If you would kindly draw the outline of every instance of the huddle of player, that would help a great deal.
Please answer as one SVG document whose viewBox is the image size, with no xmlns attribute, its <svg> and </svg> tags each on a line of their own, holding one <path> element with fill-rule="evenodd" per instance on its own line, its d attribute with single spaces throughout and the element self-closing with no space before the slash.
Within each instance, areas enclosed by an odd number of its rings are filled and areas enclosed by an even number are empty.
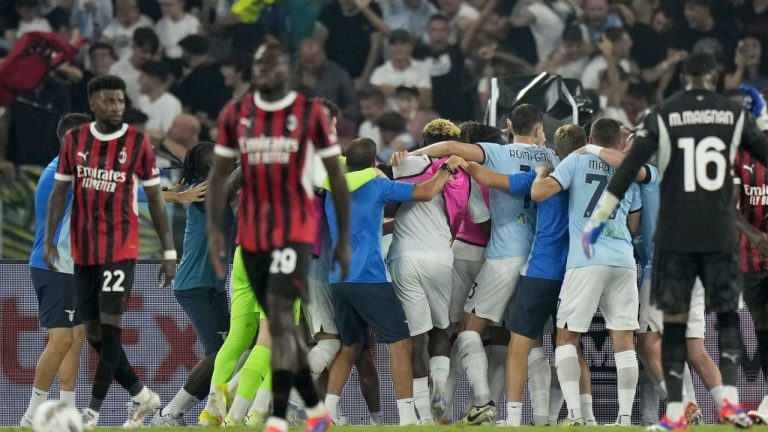
<svg viewBox="0 0 768 432">
<path fill-rule="evenodd" d="M 427 124 L 419 150 L 393 154 L 389 164 L 376 166 L 376 145 L 370 139 L 354 139 L 342 160 L 321 103 L 289 90 L 289 59 L 279 48 L 266 43 L 255 53 L 255 91 L 229 104 L 221 116 L 219 144 L 199 148 L 184 169 L 210 181 L 206 209 L 193 220 L 207 220 L 208 273 L 223 278 L 229 258 L 226 252 L 229 201 L 238 190 L 238 247 L 233 256 L 230 326 L 215 326 L 177 296 L 199 332 L 206 332 L 206 355 L 174 399 L 161 410 L 159 398 L 136 378 L 120 345 L 120 324 L 131 285 L 136 251 L 134 182 L 141 178 L 165 252 L 162 269 L 167 283 L 175 276 L 175 259 L 147 138 L 122 123 L 124 82 L 112 77 L 94 80 L 88 89 L 96 122 L 63 126 L 61 159 L 50 166 L 55 181 L 35 263 L 41 270 L 65 263 L 66 232 L 58 227 L 72 183 L 72 255 L 78 304 L 89 342 L 100 354 L 91 402 L 84 413 L 87 428 L 95 427 L 108 384 L 115 378 L 133 397 L 126 427 L 137 427 L 154 411 L 153 425 L 182 425 L 184 413 L 208 396 L 198 423 L 209 426 L 265 423 L 269 432 L 286 431 L 289 407 L 304 404 L 308 431 L 318 432 L 345 421 L 338 400 L 353 364 L 357 364 L 373 424 L 381 424 L 377 377 L 369 353 L 371 328 L 379 342 L 388 344 L 400 425 L 449 421 L 456 384 L 465 373 L 473 393 L 462 423 L 481 424 L 496 420 L 498 402 L 506 395 L 506 425 L 521 425 L 524 386 L 529 385 L 535 425 L 556 424 L 564 400 L 568 409 L 564 425 L 594 424 L 589 370 L 580 352 L 580 335 L 587 331 L 597 309 L 601 309 L 614 346 L 619 407 L 615 424 L 630 425 L 639 372 L 633 334 L 639 333 L 638 353 L 654 380 L 657 396 L 668 400 L 667 413 L 655 428 L 680 431 L 700 419 L 685 359 L 701 374 L 725 420 L 743 428 L 768 417 L 768 401 L 748 416 L 739 405 L 735 386 L 741 352 L 733 279 L 735 230 L 728 165 L 741 142 L 745 168 L 768 157 L 768 146 L 758 127 L 768 125 L 762 98 L 752 91 L 752 111 L 760 120 L 711 91 L 717 68 L 708 56 L 690 56 L 685 65 L 686 91 L 652 111 L 645 127 L 632 134 L 611 118 L 596 119 L 587 134 L 579 125 L 563 125 L 553 136 L 554 151 L 547 147 L 541 111 L 530 105 L 517 106 L 509 115 L 510 143 L 500 129 L 472 122 L 459 127 L 441 119 Z M 70 313 L 68 323 L 50 322 L 49 336 L 60 326 L 67 330 L 51 340 L 37 369 L 33 395 L 22 426 L 46 396 L 58 366 L 78 364 L 69 349 L 83 337 Z M 758 329 L 764 372 L 768 363 L 768 323 L 762 278 L 754 278 L 755 294 L 746 297 Z M 664 124 L 666 113 L 696 110 L 718 108 L 738 120 L 711 125 Z M 704 349 L 704 303 L 718 314 L 722 378 Z M 768 248 L 761 212 L 747 212 L 741 224 L 751 256 Z M 296 298 L 311 298 L 309 323 L 317 343 L 308 354 L 297 326 Z M 692 235 L 675 237 L 681 218 L 692 227 L 726 232 L 697 250 Z M 115 186 L 92 191 L 80 167 L 114 171 Z M 714 217 L 702 208 L 694 218 L 683 209 L 707 194 L 724 194 Z M 385 207 L 396 202 L 392 246 L 382 255 L 381 244 Z M 329 175 L 316 181 L 314 198 L 308 185 L 313 150 Z M 546 360 L 541 336 L 556 326 L 554 366 Z M 765 185 L 765 168 L 742 169 L 741 181 Z M 83 217 L 95 208 L 121 217 L 88 225 Z M 40 290 L 73 280 L 48 280 L 39 273 L 34 285 Z M 635 249 L 645 270 L 639 291 Z M 68 389 L 75 387 L 71 369 L 62 368 Z M 324 403 L 314 383 L 327 380 Z M 658 168 L 643 163 L 658 149 Z M 262 150 L 284 163 L 265 163 Z M 663 263 L 652 239 L 662 239 Z M 214 334 L 229 330 L 223 344 Z M 678 139 L 679 146 L 670 146 L 670 134 Z M 633 247 L 633 232 L 642 240 Z M 698 276 L 703 286 L 692 289 Z"/>
</svg>

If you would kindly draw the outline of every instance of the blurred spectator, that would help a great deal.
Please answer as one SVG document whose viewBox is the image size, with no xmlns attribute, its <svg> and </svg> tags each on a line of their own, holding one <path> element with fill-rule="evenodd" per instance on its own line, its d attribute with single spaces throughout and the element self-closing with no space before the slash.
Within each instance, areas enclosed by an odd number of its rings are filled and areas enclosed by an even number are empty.
<svg viewBox="0 0 768 432">
<path fill-rule="evenodd" d="M 406 130 L 410 136 L 414 139 L 414 142 L 420 142 L 424 127 L 431 121 L 439 117 L 434 111 L 428 110 L 419 110 L 418 90 L 413 87 L 400 86 L 396 89 L 395 98 L 397 107 L 397 111 L 407 122 Z"/>
<path fill-rule="evenodd" d="M 321 8 L 319 2 L 312 0 L 281 0 L 287 4 L 290 13 L 288 13 L 290 25 L 291 48 L 297 48 L 303 40 L 313 35 L 315 31 L 315 27 Z"/>
<path fill-rule="evenodd" d="M 713 0 L 685 0 L 684 6 L 685 22 L 677 26 L 673 39 L 672 47 L 692 53 L 695 45 L 709 38 L 716 46 L 711 49 L 717 53 L 720 60 L 730 62 L 734 57 L 737 40 L 735 30 L 722 21 L 716 21 L 713 12 Z"/>
<path fill-rule="evenodd" d="M 385 163 L 389 161 L 391 155 L 395 152 L 409 150 L 416 146 L 413 138 L 407 131 L 407 122 L 401 115 L 395 112 L 386 112 L 380 116 L 376 122 L 381 134 L 382 143 L 377 153 L 377 159 L 381 162 Z"/>
<path fill-rule="evenodd" d="M 583 33 L 579 27 L 574 24 L 565 28 L 562 35 L 562 39 L 560 47 L 546 60 L 540 63 L 537 67 L 538 72 L 544 71 L 559 75 L 565 78 L 574 79 L 580 79 L 586 66 L 589 61 L 589 48 L 584 38 Z"/>
<path fill-rule="evenodd" d="M 737 8 L 737 16 L 742 24 L 745 35 L 756 36 L 764 46 L 768 45 L 768 0 L 746 0 Z M 763 56 L 763 62 L 766 63 L 766 56 Z"/>
<path fill-rule="evenodd" d="M 134 108 L 129 108 L 125 110 L 123 118 L 123 122 L 132 126 L 142 133 L 146 133 L 146 124 L 148 120 L 147 115 L 140 111 Z"/>
<path fill-rule="evenodd" d="M 15 29 L 7 29 L 4 36 L 9 43 L 9 48 L 13 46 L 25 33 L 37 31 L 44 32 L 51 32 L 52 28 L 47 20 L 43 18 L 40 9 L 39 0 L 13 0 L 15 11 L 18 16 L 18 22 Z"/>
<path fill-rule="evenodd" d="M 529 1 L 518 0 L 518 4 L 527 4 L 525 11 L 530 17 L 530 24 L 531 31 L 535 40 L 538 57 L 539 60 L 547 59 L 561 43 L 561 36 L 567 24 L 575 21 L 578 15 L 576 7 L 567 0 L 551 0 Z"/>
<path fill-rule="evenodd" d="M 412 58 L 413 42 L 409 34 L 403 30 L 394 30 L 389 34 L 388 43 L 389 61 L 376 68 L 370 79 L 370 83 L 380 89 L 384 94 L 392 100 L 396 88 L 400 86 L 410 86 L 418 89 L 420 106 L 426 110 L 432 106 L 432 86 L 429 71 L 424 63 Z"/>
<path fill-rule="evenodd" d="M 200 29 L 200 23 L 197 17 L 185 11 L 184 6 L 184 0 L 160 0 L 160 3 L 163 16 L 155 25 L 155 30 L 158 36 L 165 57 L 174 60 L 180 60 L 182 56 L 182 50 L 178 43 L 187 36 L 198 33 Z"/>
<path fill-rule="evenodd" d="M 451 37 L 451 42 L 460 41 L 462 32 L 466 31 L 478 18 L 480 12 L 475 8 L 468 4 L 463 0 L 438 0 L 437 2 L 441 12 L 450 22 L 452 32 Z"/>
<path fill-rule="evenodd" d="M 231 99 L 238 99 L 247 93 L 251 89 L 252 67 L 251 56 L 240 56 L 233 56 L 223 62 L 220 68 L 221 73 L 224 78 L 225 85 L 231 92 Z"/>
<path fill-rule="evenodd" d="M 359 97 L 361 113 L 364 120 L 360 125 L 358 131 L 358 136 L 372 139 L 377 145 L 377 149 L 381 147 L 383 143 L 379 129 L 376 123 L 386 109 L 386 98 L 382 92 L 377 88 L 373 87 L 369 87 L 360 92 Z"/>
<path fill-rule="evenodd" d="M 57 0 L 54 8 L 45 15 L 51 27 L 52 31 L 60 35 L 65 39 L 69 40 L 71 36 L 72 30 L 70 23 L 70 19 L 75 2 L 75 0 Z"/>
<path fill-rule="evenodd" d="M 148 62 L 142 66 L 139 81 L 142 95 L 137 100 L 136 107 L 148 116 L 147 130 L 166 133 L 170 128 L 175 117 L 182 112 L 181 102 L 175 96 L 168 92 L 172 76 L 166 64 L 155 62 Z"/>
<path fill-rule="evenodd" d="M 427 44 L 418 46 L 414 51 L 414 58 L 424 61 L 431 77 L 433 106 L 441 117 L 457 122 L 470 120 L 474 118 L 477 104 L 475 88 L 475 82 L 465 64 L 466 59 L 460 45 L 456 43 L 449 43 L 450 33 L 450 24 L 447 18 L 441 15 L 434 15 L 429 22 L 427 33 Z"/>
<path fill-rule="evenodd" d="M 72 110 L 76 112 L 88 113 L 90 109 L 87 92 L 87 84 L 92 78 L 109 74 L 112 67 L 115 63 L 117 59 L 112 45 L 100 42 L 90 46 L 88 50 L 89 67 L 81 72 L 81 77 L 70 87 L 70 91 L 72 102 Z"/>
<path fill-rule="evenodd" d="M 630 56 L 630 52 L 632 45 L 632 40 L 629 34 L 625 29 L 618 27 L 614 27 L 606 30 L 598 47 L 600 54 L 593 58 L 584 70 L 581 79 L 582 84 L 585 89 L 598 89 L 600 73 L 606 69 L 609 61 L 614 61 L 628 74 L 632 74 L 637 72 L 637 68 Z"/>
<path fill-rule="evenodd" d="M 70 20 L 70 24 L 73 29 L 80 37 L 84 37 L 93 40 L 98 40 L 104 30 L 112 20 L 114 13 L 112 0 L 75 0 L 71 13 Z"/>
<path fill-rule="evenodd" d="M 583 8 L 584 12 L 582 28 L 589 43 L 595 47 L 600 43 L 603 32 L 608 28 L 617 27 L 622 27 L 623 24 L 618 14 L 609 11 L 608 0 L 584 0 Z"/>
<path fill-rule="evenodd" d="M 764 73 L 761 66 L 762 52 L 762 45 L 759 39 L 752 36 L 748 36 L 739 41 L 734 60 L 735 66 L 735 70 L 731 73 L 725 75 L 725 89 L 738 89 L 740 84 L 744 83 L 752 85 L 761 90 L 768 89 L 768 79 Z"/>
<path fill-rule="evenodd" d="M 485 6 L 494 5 L 493 12 L 490 16 L 490 20 L 483 18 L 484 12 L 480 12 L 481 17 L 475 23 L 483 28 L 483 35 L 490 36 L 492 43 L 497 45 L 494 49 L 494 53 L 504 53 L 501 55 L 512 55 L 526 63 L 529 68 L 538 64 L 539 60 L 536 41 L 533 34 L 531 24 L 535 18 L 525 7 L 531 2 L 527 0 L 514 1 L 488 1 Z"/>
<path fill-rule="evenodd" d="M 164 151 L 180 161 L 184 160 L 188 150 L 198 142 L 201 129 L 201 124 L 195 116 L 187 113 L 180 113 L 174 118 L 166 135 L 159 141 L 159 150 Z"/>
<path fill-rule="evenodd" d="M 668 52 L 671 42 L 671 30 L 673 27 L 673 22 L 662 9 L 657 9 L 652 15 L 650 23 L 647 24 L 637 21 L 632 25 L 628 25 L 627 29 L 633 41 L 631 52 L 632 58 L 636 60 L 639 68 L 644 71 L 657 66 L 667 58 Z M 657 81 L 655 79 L 645 79 L 649 82 Z"/>
<path fill-rule="evenodd" d="M 384 21 L 391 30 L 403 29 L 416 38 L 423 34 L 428 25 L 430 18 L 438 12 L 437 8 L 427 0 L 381 0 L 379 3 L 382 9 Z"/>
<path fill-rule="evenodd" d="M 126 95 L 135 106 L 141 94 L 141 90 L 138 82 L 140 74 L 140 70 L 143 65 L 152 60 L 157 56 L 159 48 L 159 41 L 157 36 L 151 28 L 143 27 L 135 31 L 132 38 L 132 52 L 131 56 L 121 59 L 111 67 L 110 73 L 123 79 L 126 84 Z"/>
<path fill-rule="evenodd" d="M 350 119 L 358 119 L 359 112 L 353 83 L 346 71 L 336 63 L 327 59 L 321 42 L 316 39 L 310 38 L 303 41 L 299 49 L 299 54 L 295 73 L 293 74 L 294 88 L 309 96 L 327 99 L 339 106 L 345 116 Z"/>
<path fill-rule="evenodd" d="M 186 74 L 176 83 L 173 92 L 180 100 L 185 110 L 197 116 L 207 128 L 215 127 L 215 122 L 218 117 L 219 113 L 230 98 L 230 93 L 226 86 L 218 64 L 213 61 L 209 53 L 209 45 L 207 39 L 198 35 L 185 36 L 178 44 L 182 48 Z"/>
<path fill-rule="evenodd" d="M 370 0 L 338 0 L 324 6 L 319 15 L 316 27 L 316 36 L 323 40 L 327 57 L 344 68 L 355 82 L 356 88 L 361 89 L 368 81 L 370 76 L 380 57 L 381 41 L 381 34 L 389 34 L 389 29 L 381 18 L 381 10 L 377 4 L 369 4 Z"/>
<path fill-rule="evenodd" d="M 153 23 L 149 18 L 141 14 L 139 9 L 137 0 L 116 0 L 116 16 L 104 30 L 102 34 L 102 40 L 112 44 L 118 57 L 122 59 L 130 56 L 132 52 L 131 45 L 133 33 L 140 27 L 152 27 Z"/>
</svg>

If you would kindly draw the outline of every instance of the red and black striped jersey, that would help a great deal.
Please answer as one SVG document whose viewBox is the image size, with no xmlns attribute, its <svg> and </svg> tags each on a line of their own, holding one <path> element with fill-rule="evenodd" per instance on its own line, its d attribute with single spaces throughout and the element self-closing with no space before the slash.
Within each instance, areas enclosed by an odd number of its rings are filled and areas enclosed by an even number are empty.
<svg viewBox="0 0 768 432">
<path fill-rule="evenodd" d="M 739 200 L 739 210 L 748 223 L 762 232 L 768 232 L 768 170 L 765 165 L 749 153 L 741 149 L 737 154 L 734 162 L 735 186 L 740 187 Z M 740 260 L 742 272 L 763 272 L 768 271 L 768 261 L 765 255 L 760 252 L 759 248 L 751 244 L 745 234 L 741 233 L 739 240 L 740 248 Z"/>
<path fill-rule="evenodd" d="M 103 134 L 97 131 L 94 123 L 82 126 L 67 133 L 60 154 L 57 172 L 55 178 L 60 181 L 72 182 L 73 192 L 71 227 L 73 261 L 78 265 L 100 265 L 138 259 L 139 237 L 137 192 L 139 184 L 146 186 L 156 186 L 160 184 L 159 171 L 156 167 L 150 139 L 125 123 L 120 130 L 110 134 Z"/>
<path fill-rule="evenodd" d="M 220 115 L 218 143 L 214 152 L 221 157 L 240 158 L 242 169 L 242 179 L 239 208 L 238 242 L 247 252 L 261 252 L 283 247 L 288 242 L 313 244 L 315 240 L 317 227 L 317 217 L 313 202 L 313 191 L 311 179 L 312 157 L 326 158 L 340 154 L 340 149 L 330 131 L 328 118 L 321 103 L 296 92 L 290 92 L 281 100 L 270 102 L 262 100 L 258 93 L 249 92 L 240 99 L 229 103 Z"/>
</svg>

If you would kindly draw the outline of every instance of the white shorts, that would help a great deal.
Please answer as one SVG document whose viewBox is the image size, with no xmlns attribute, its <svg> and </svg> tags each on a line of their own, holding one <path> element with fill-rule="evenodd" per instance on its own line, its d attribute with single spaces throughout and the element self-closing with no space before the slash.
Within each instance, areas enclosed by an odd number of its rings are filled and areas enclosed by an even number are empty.
<svg viewBox="0 0 768 432">
<path fill-rule="evenodd" d="M 472 313 L 478 317 L 487 319 L 497 324 L 501 323 L 505 310 L 517 287 L 521 270 L 527 261 L 527 257 L 513 257 L 502 259 L 486 259 L 482 266 L 469 293 L 463 310 L 468 313 Z"/>
<path fill-rule="evenodd" d="M 476 261 L 461 259 L 454 259 L 453 266 L 453 277 L 452 290 L 449 313 L 451 323 L 458 323 L 462 321 L 464 314 L 464 308 L 469 292 L 475 281 L 483 264 L 483 260 Z"/>
<path fill-rule="evenodd" d="M 595 313 L 599 307 L 605 320 L 606 328 L 612 330 L 636 330 L 638 326 L 638 303 L 637 274 L 636 269 L 632 268 L 605 266 L 589 266 L 571 269 L 566 272 L 559 300 L 557 315 L 557 328 L 566 328 L 574 332 L 587 333 Z"/>
<path fill-rule="evenodd" d="M 389 268 L 396 294 L 403 305 L 411 336 L 419 335 L 427 332 L 433 328 L 446 329 L 450 325 L 449 312 L 452 287 L 452 270 L 450 266 L 427 260 L 410 258 L 398 258 L 390 263 Z"/>
<path fill-rule="evenodd" d="M 338 334 L 338 330 L 335 321 L 335 315 L 328 282 L 318 279 L 310 277 L 308 279 L 309 303 L 308 307 L 309 311 L 309 319 L 310 329 L 313 336 L 321 332 L 332 334 Z"/>
<path fill-rule="evenodd" d="M 663 332 L 663 312 L 650 302 L 651 281 L 651 277 L 644 277 L 640 290 L 640 311 L 639 315 L 640 327 L 637 333 L 654 332 Z M 704 288 L 699 278 L 697 278 L 692 291 L 686 333 L 686 338 L 704 339 L 706 326 L 705 317 L 705 297 Z"/>
</svg>

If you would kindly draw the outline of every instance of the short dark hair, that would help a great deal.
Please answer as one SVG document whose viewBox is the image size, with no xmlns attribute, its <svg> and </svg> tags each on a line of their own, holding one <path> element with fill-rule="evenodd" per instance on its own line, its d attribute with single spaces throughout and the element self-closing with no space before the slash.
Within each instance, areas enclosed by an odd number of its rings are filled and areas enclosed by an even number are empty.
<svg viewBox="0 0 768 432">
<path fill-rule="evenodd" d="M 372 100 L 377 103 L 381 105 L 386 105 L 386 98 L 382 91 L 376 87 L 372 86 L 368 86 L 359 92 L 359 100 Z"/>
<path fill-rule="evenodd" d="M 605 37 L 612 42 L 619 42 L 621 38 L 626 31 L 623 27 L 608 27 L 604 32 Z"/>
<path fill-rule="evenodd" d="M 396 29 L 391 32 L 388 37 L 388 42 L 390 45 L 395 44 L 405 43 L 413 45 L 413 40 L 409 32 L 405 30 L 401 29 Z"/>
<path fill-rule="evenodd" d="M 718 71 L 718 64 L 716 58 L 712 55 L 708 53 L 696 53 L 688 56 L 683 64 L 683 74 L 689 76 L 701 76 Z"/>
<path fill-rule="evenodd" d="M 72 113 L 62 116 L 60 119 L 57 126 L 56 133 L 59 141 L 63 141 L 64 137 L 67 132 L 91 121 L 91 117 L 87 114 L 83 113 Z"/>
<path fill-rule="evenodd" d="M 141 66 L 140 71 L 146 75 L 153 77 L 163 82 L 167 82 L 171 75 L 171 72 L 167 66 L 164 63 L 151 61 Z"/>
<path fill-rule="evenodd" d="M 543 119 L 541 110 L 532 104 L 523 104 L 514 108 L 510 113 L 509 118 L 512 124 L 512 132 L 516 135 L 529 135 L 537 124 L 543 123 Z"/>
<path fill-rule="evenodd" d="M 467 121 L 460 125 L 461 135 L 461 141 L 474 144 L 484 142 L 503 144 L 505 143 L 502 130 L 493 126 L 488 125 L 473 121 Z"/>
<path fill-rule="evenodd" d="M 418 98 L 419 94 L 417 88 L 412 86 L 398 86 L 395 91 L 395 96 L 396 98 L 405 96 L 410 97 Z"/>
<path fill-rule="evenodd" d="M 429 24 L 430 24 L 435 21 L 443 21 L 450 24 L 450 20 L 444 15 L 440 13 L 439 13 L 432 15 L 429 19 Z"/>
<path fill-rule="evenodd" d="M 692 4 L 698 6 L 706 7 L 711 9 L 713 5 L 713 1 L 711 0 L 685 0 L 684 3 L 685 5 L 690 4 Z"/>
<path fill-rule="evenodd" d="M 39 0 L 16 0 L 14 3 L 14 7 L 16 8 L 31 7 L 40 7 L 40 3 Z"/>
<path fill-rule="evenodd" d="M 596 145 L 608 148 L 613 148 L 620 142 L 621 136 L 621 124 L 617 121 L 610 118 L 604 117 L 596 120 L 591 126 L 590 135 Z"/>
<path fill-rule="evenodd" d="M 375 124 L 379 127 L 379 129 L 384 131 L 401 132 L 405 131 L 407 126 L 407 121 L 399 113 L 393 112 L 385 112 L 376 120 Z"/>
<path fill-rule="evenodd" d="M 113 59 L 117 59 L 114 48 L 111 44 L 103 42 L 97 42 L 90 46 L 88 50 L 89 56 L 92 56 L 96 51 L 101 50 L 107 50 Z"/>
<path fill-rule="evenodd" d="M 327 108 L 329 118 L 337 118 L 341 115 L 341 110 L 338 105 L 337 105 L 332 101 L 326 98 L 322 98 L 318 97 L 319 98 L 314 98 L 318 101 L 323 105 L 326 110 Z"/>
<path fill-rule="evenodd" d="M 141 111 L 135 108 L 129 108 L 124 111 L 123 119 L 124 123 L 131 125 L 145 125 L 148 121 L 148 116 Z"/>
<path fill-rule="evenodd" d="M 124 81 L 119 77 L 112 75 L 96 76 L 87 83 L 87 90 L 88 98 L 91 99 L 94 95 L 96 93 L 103 90 L 122 90 L 125 94 L 126 86 Z"/>
<path fill-rule="evenodd" d="M 372 167 L 376 160 L 376 144 L 372 139 L 360 137 L 351 141 L 350 144 L 345 153 L 347 167 L 349 171 L 357 171 L 371 167 Z"/>
<path fill-rule="evenodd" d="M 153 29 L 149 27 L 140 27 L 134 31 L 132 38 L 132 44 L 137 47 L 145 49 L 155 54 L 159 49 L 159 39 L 157 35 Z"/>
<path fill-rule="evenodd" d="M 578 25 L 569 25 L 562 31 L 562 41 L 565 42 L 576 43 L 574 42 L 584 43 L 584 37 L 583 33 L 581 29 Z"/>
<path fill-rule="evenodd" d="M 232 66 L 241 77 L 244 82 L 250 82 L 252 78 L 253 54 L 251 53 L 243 53 L 239 54 L 233 54 L 222 62 L 222 65 L 227 66 Z"/>
</svg>

